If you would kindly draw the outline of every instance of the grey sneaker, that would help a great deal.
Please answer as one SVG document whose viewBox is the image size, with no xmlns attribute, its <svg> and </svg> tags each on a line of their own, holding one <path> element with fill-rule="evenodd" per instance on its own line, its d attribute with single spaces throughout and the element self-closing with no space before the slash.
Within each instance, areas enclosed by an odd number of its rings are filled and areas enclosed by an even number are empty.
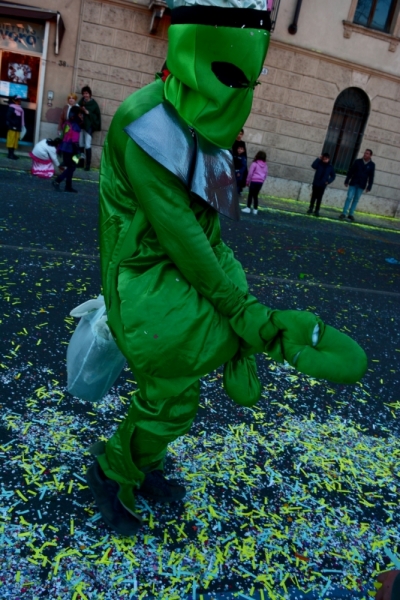
<svg viewBox="0 0 400 600">
<path fill-rule="evenodd" d="M 173 502 L 182 500 L 186 494 L 186 490 L 184 486 L 179 484 L 176 479 L 166 479 L 162 471 L 160 470 L 155 470 L 146 474 L 142 485 L 136 494 L 163 504 L 171 503 Z"/>
<path fill-rule="evenodd" d="M 355 222 L 355 220 L 353 216 L 352 215 L 348 215 L 348 219 L 352 222 Z"/>
<path fill-rule="evenodd" d="M 119 484 L 105 476 L 97 460 L 88 468 L 86 475 L 87 482 L 95 500 L 97 506 L 104 520 L 109 527 L 119 534 L 126 536 L 132 536 L 136 535 L 141 526 L 142 522 L 138 516 L 135 516 L 122 505 L 118 498 Z"/>
<path fill-rule="evenodd" d="M 343 213 L 339 216 L 339 220 L 344 220 L 346 219 L 346 215 Z"/>
</svg>

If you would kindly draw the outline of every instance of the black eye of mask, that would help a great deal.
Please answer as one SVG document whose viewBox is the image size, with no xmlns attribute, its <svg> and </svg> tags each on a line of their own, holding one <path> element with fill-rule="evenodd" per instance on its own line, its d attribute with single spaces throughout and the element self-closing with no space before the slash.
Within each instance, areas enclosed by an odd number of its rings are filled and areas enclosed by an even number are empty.
<svg viewBox="0 0 400 600">
<path fill-rule="evenodd" d="M 228 87 L 235 88 L 243 88 L 250 87 L 250 82 L 247 78 L 243 71 L 238 67 L 232 63 L 226 62 L 212 62 L 211 67 L 213 72 L 219 81 L 223 84 Z"/>
</svg>

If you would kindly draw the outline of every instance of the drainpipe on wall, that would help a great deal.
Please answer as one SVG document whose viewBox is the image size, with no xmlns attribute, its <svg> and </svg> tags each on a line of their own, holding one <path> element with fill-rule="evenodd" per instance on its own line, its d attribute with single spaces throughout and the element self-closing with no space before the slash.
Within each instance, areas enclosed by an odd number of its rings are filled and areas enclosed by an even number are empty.
<svg viewBox="0 0 400 600">
<path fill-rule="evenodd" d="M 78 25 L 76 43 L 76 48 L 74 62 L 74 66 L 71 91 L 75 91 L 77 89 L 77 85 L 79 74 L 78 69 L 80 49 L 81 37 L 81 33 L 83 21 L 84 9 L 85 0 L 81 0 L 80 8 L 80 12 L 78 21 Z"/>
<path fill-rule="evenodd" d="M 150 34 L 154 35 L 157 33 L 159 25 L 161 21 L 165 11 L 167 7 L 165 0 L 150 0 L 149 8 L 152 12 L 152 17 L 150 26 L 149 31 Z"/>
<path fill-rule="evenodd" d="M 293 22 L 288 28 L 288 32 L 292 35 L 296 35 L 298 28 L 298 20 L 301 8 L 302 2 L 302 0 L 297 0 L 297 1 Z"/>
</svg>

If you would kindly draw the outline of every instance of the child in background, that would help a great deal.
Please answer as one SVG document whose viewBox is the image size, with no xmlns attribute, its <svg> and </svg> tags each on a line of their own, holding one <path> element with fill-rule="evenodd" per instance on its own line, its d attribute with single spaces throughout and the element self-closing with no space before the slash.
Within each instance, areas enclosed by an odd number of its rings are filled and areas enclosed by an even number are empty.
<svg viewBox="0 0 400 600">
<path fill-rule="evenodd" d="M 236 154 L 233 155 L 234 164 L 236 177 L 237 189 L 239 196 L 243 189 L 245 181 L 245 177 L 247 168 L 247 160 L 245 154 L 245 148 L 242 146 L 238 146 L 236 150 Z"/>
<path fill-rule="evenodd" d="M 237 189 L 239 195 L 241 194 L 243 189 L 246 185 L 246 178 L 248 173 L 247 166 L 247 153 L 246 144 L 243 140 L 244 133 L 244 129 L 242 128 L 236 138 L 234 142 L 232 147 L 231 152 L 233 156 L 235 172 L 236 173 Z M 244 170 L 243 167 L 243 163 L 245 163 Z"/>
<path fill-rule="evenodd" d="M 57 138 L 53 139 L 44 139 L 37 143 L 30 154 L 32 161 L 32 166 L 31 171 L 32 175 L 42 178 L 52 178 L 56 168 L 60 166 L 57 156 L 57 146 L 62 142 L 61 138 Z"/>
<path fill-rule="evenodd" d="M 7 137 L 6 144 L 8 151 L 8 158 L 16 161 L 19 157 L 15 155 L 15 151 L 18 147 L 18 144 L 21 137 L 21 132 L 25 129 L 24 116 L 24 111 L 21 105 L 22 96 L 16 95 L 9 100 L 9 107 L 6 116 Z"/>
<path fill-rule="evenodd" d="M 59 147 L 63 154 L 63 163 L 66 168 L 52 183 L 55 189 L 60 192 L 60 184 L 65 178 L 65 192 L 77 193 L 77 190 L 72 187 L 72 177 L 77 165 L 79 161 L 79 139 L 82 121 L 80 117 L 80 112 L 81 110 L 79 106 L 72 106 L 70 111 L 69 116 L 64 128 L 62 144 Z"/>
<path fill-rule="evenodd" d="M 334 181 L 336 176 L 334 169 L 330 162 L 330 156 L 328 153 L 324 153 L 318 158 L 311 165 L 315 172 L 312 187 L 312 191 L 309 208 L 306 214 L 312 214 L 314 209 L 314 204 L 316 204 L 314 215 L 318 218 L 323 195 L 328 185 Z"/>
<path fill-rule="evenodd" d="M 250 213 L 251 211 L 252 201 L 254 206 L 252 214 L 257 215 L 258 211 L 258 195 L 265 180 L 266 180 L 268 173 L 268 169 L 266 161 L 266 153 L 263 151 L 259 151 L 256 155 L 254 161 L 251 166 L 247 177 L 246 184 L 249 188 L 249 191 L 247 203 L 247 207 L 241 210 L 245 213 Z"/>
</svg>

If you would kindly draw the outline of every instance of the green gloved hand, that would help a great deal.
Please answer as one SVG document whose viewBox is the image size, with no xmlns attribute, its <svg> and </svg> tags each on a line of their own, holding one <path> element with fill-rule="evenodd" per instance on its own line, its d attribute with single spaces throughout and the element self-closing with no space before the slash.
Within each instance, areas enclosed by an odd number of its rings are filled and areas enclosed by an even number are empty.
<svg viewBox="0 0 400 600">
<path fill-rule="evenodd" d="M 266 350 L 277 362 L 282 362 L 282 357 L 299 371 L 312 377 L 326 379 L 332 382 L 341 383 L 356 383 L 365 374 L 367 367 L 367 358 L 363 349 L 350 337 L 330 326 L 325 324 L 311 312 L 287 310 L 285 311 L 272 311 L 271 318 L 273 325 L 279 329 L 279 335 L 267 344 Z"/>
</svg>

